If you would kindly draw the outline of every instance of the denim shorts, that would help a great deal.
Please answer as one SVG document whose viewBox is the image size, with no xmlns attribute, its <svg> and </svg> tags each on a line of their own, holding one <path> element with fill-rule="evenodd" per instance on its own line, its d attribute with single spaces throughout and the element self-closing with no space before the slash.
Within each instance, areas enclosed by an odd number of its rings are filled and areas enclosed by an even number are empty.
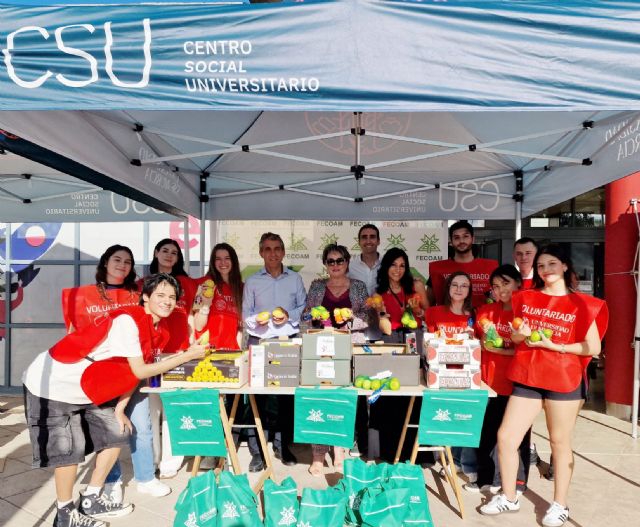
<svg viewBox="0 0 640 527">
<path fill-rule="evenodd" d="M 518 383 L 513 383 L 513 388 L 512 395 L 525 398 L 544 400 L 569 401 L 587 399 L 587 387 L 586 383 L 583 379 L 577 388 L 569 392 L 561 392 L 535 387 L 528 386 Z"/>
<path fill-rule="evenodd" d="M 100 406 L 92 404 L 74 404 L 51 400 L 35 396 L 24 387 L 25 413 L 32 446 L 34 467 L 55 467 L 83 463 L 86 454 L 100 451 L 107 448 L 126 446 L 129 440 L 129 432 L 121 433 L 114 411 L 116 400 Z"/>
</svg>

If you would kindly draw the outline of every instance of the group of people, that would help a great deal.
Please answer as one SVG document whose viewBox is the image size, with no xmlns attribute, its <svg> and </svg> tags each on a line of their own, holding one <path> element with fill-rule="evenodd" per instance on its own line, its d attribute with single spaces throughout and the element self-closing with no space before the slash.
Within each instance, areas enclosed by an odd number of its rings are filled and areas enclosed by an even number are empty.
<svg viewBox="0 0 640 527">
<path fill-rule="evenodd" d="M 55 525 L 102 527 L 102 519 L 130 513 L 132 506 L 123 502 L 121 470 L 117 461 L 120 447 L 129 442 L 137 491 L 163 497 L 172 490 L 161 479 L 173 477 L 184 460 L 171 454 L 167 430 L 153 433 L 160 413 L 159 401 L 140 392 L 140 381 L 204 355 L 204 347 L 197 344 L 199 336 L 208 330 L 212 347 L 234 351 L 268 338 L 295 337 L 312 324 L 313 309 L 323 305 L 331 315 L 326 324 L 351 330 L 353 342 L 404 342 L 411 332 L 422 354 L 423 330 L 449 335 L 467 332 L 483 341 L 482 378 L 498 395 L 489 402 L 479 449 L 457 451 L 457 459 L 470 478 L 468 489 L 503 489 L 479 510 L 486 515 L 519 510 L 518 493 L 525 488 L 528 469 L 528 432 L 540 408 L 546 412 L 556 473 L 554 501 L 543 522 L 548 527 L 562 525 L 568 517 L 567 494 L 572 469 L 571 432 L 586 393 L 585 364 L 598 353 L 608 317 L 605 303 L 574 291 L 571 261 L 557 245 L 539 249 L 532 239 L 517 240 L 514 250 L 517 267 L 473 257 L 474 227 L 462 220 L 448 229 L 454 258 L 431 263 L 427 286 L 412 277 L 407 252 L 394 247 L 379 255 L 380 234 L 375 224 L 363 225 L 357 235 L 361 253 L 353 258 L 345 246 L 329 244 L 321 254 L 327 277 L 313 281 L 307 294 L 301 276 L 284 265 L 285 247 L 281 236 L 267 231 L 260 237 L 259 252 L 265 266 L 243 282 L 237 253 L 231 245 L 219 242 L 212 250 L 207 273 L 200 279 L 189 278 L 178 242 L 167 238 L 157 243 L 147 279 L 137 281 L 132 250 L 118 244 L 107 249 L 98 262 L 95 283 L 63 292 L 63 311 L 69 334 L 35 359 L 24 374 L 26 412 L 36 466 L 55 468 L 58 513 Z M 369 407 L 363 397 L 358 403 L 355 451 L 393 462 L 404 413 L 401 398 L 382 398 Z M 257 401 L 266 418 L 275 456 L 288 466 L 298 462 L 289 448 L 293 440 L 293 397 L 266 397 Z M 71 495 L 79 461 L 90 451 L 98 452 L 91 480 L 76 509 Z M 263 470 L 264 462 L 253 430 L 247 429 L 251 471 Z M 314 444 L 310 474 L 321 477 L 329 447 Z M 340 473 L 347 451 L 333 448 L 333 469 Z M 496 348 L 482 338 L 492 326 L 504 343 Z M 407 327 L 402 317 L 410 309 L 416 327 Z M 350 308 L 350 317 L 335 317 L 334 308 Z M 214 282 L 214 294 L 205 294 L 208 279 Z M 552 329 L 552 338 L 536 330 Z M 530 337 L 534 330 L 541 337 L 534 342 Z M 170 357 L 157 361 L 160 352 Z M 377 294 L 382 302 L 369 302 Z M 162 435 L 162 446 L 153 442 Z"/>
</svg>

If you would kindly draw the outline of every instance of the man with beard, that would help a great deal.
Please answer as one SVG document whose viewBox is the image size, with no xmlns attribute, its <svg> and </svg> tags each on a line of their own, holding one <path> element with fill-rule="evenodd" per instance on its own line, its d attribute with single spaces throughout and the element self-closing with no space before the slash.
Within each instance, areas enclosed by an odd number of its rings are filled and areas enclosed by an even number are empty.
<svg viewBox="0 0 640 527">
<path fill-rule="evenodd" d="M 495 260 L 479 258 L 475 258 L 473 254 L 474 232 L 472 225 L 464 219 L 453 224 L 449 229 L 449 241 L 454 250 L 454 255 L 453 259 L 442 260 L 430 262 L 429 267 L 428 297 L 430 305 L 442 305 L 444 301 L 445 289 L 445 282 L 448 276 L 457 271 L 463 271 L 471 277 L 472 285 L 472 302 L 474 307 L 479 307 L 485 303 L 486 293 L 489 289 L 489 278 L 494 269 L 500 264 Z"/>
</svg>

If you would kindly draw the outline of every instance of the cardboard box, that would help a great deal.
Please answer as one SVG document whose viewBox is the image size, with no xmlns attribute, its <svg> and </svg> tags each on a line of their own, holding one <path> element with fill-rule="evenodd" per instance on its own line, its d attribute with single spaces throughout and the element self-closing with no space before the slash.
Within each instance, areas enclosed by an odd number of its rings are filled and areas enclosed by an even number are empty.
<svg viewBox="0 0 640 527">
<path fill-rule="evenodd" d="M 392 376 L 399 379 L 401 386 L 418 386 L 420 382 L 420 356 L 416 354 L 409 354 L 407 344 L 371 344 L 366 346 L 360 345 L 353 345 L 353 380 L 359 375 L 372 376 L 386 370 L 392 371 Z M 366 348 L 371 349 L 371 353 L 367 352 Z"/>
<path fill-rule="evenodd" d="M 345 386 L 351 384 L 351 360 L 316 359 L 302 359 L 300 384 L 313 386 L 320 385 L 326 385 Z"/>
<path fill-rule="evenodd" d="M 300 385 L 300 366 L 270 366 L 265 369 L 264 386 L 269 387 L 273 386 L 278 387 L 296 387 Z"/>
<path fill-rule="evenodd" d="M 201 361 L 189 361 L 171 370 L 162 374 L 161 387 L 169 387 L 208 388 L 232 387 L 234 388 L 243 386 L 248 382 L 249 374 L 249 355 L 247 351 L 228 353 L 214 352 Z M 199 370 L 205 380 L 192 380 L 198 377 Z"/>
<path fill-rule="evenodd" d="M 352 345 L 350 332 L 330 328 L 321 330 L 310 330 L 302 336 L 302 359 L 309 359 L 331 358 L 335 360 L 350 360 L 352 355 Z"/>
<path fill-rule="evenodd" d="M 481 374 L 479 370 L 473 369 L 428 368 L 424 370 L 426 383 L 429 389 L 479 389 L 482 387 Z"/>
<path fill-rule="evenodd" d="M 283 377 L 285 384 L 280 384 L 282 386 L 298 386 L 301 356 L 301 343 L 300 339 L 294 339 L 292 340 L 263 340 L 260 344 L 250 346 L 250 358 L 249 365 L 250 371 L 249 380 L 250 386 L 254 387 L 277 386 L 278 384 L 269 384 L 268 379 L 267 372 L 271 371 L 278 378 Z M 297 379 L 294 383 L 291 373 L 294 369 L 297 373 Z M 278 368 L 286 368 L 286 371 L 275 374 Z M 277 378 L 272 380 L 276 382 Z"/>
<path fill-rule="evenodd" d="M 449 364 L 468 366 L 479 369 L 481 360 L 481 350 L 480 341 L 476 339 L 459 340 L 438 338 L 429 340 L 426 346 L 426 353 L 427 361 L 431 367 L 436 368 Z"/>
</svg>

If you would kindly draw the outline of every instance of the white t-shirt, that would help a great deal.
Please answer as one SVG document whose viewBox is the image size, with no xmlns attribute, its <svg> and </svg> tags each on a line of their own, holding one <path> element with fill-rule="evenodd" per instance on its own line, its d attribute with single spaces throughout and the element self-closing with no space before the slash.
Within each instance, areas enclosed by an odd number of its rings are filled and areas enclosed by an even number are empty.
<svg viewBox="0 0 640 527">
<path fill-rule="evenodd" d="M 363 281 L 366 285 L 369 296 L 374 295 L 377 283 L 377 276 L 381 261 L 380 255 L 372 268 L 362 261 L 361 255 L 358 255 L 350 260 L 348 276 L 352 279 L 357 279 Z"/>
<path fill-rule="evenodd" d="M 38 355 L 23 374 L 23 383 L 32 394 L 42 398 L 74 404 L 88 404 L 92 402 L 81 389 L 80 382 L 81 377 L 86 368 L 94 361 L 100 361 L 114 357 L 135 357 L 142 356 L 138 327 L 130 315 L 122 314 L 115 318 L 106 337 L 88 356 L 91 360 L 84 358 L 77 362 L 68 364 L 54 360 L 47 350 Z"/>
</svg>

